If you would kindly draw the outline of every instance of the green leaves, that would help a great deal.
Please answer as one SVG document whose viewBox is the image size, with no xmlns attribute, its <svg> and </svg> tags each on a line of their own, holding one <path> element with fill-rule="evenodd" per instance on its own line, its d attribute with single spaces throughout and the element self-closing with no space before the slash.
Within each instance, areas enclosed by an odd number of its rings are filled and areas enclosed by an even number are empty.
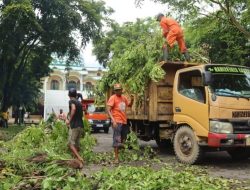
<svg viewBox="0 0 250 190">
<path fill-rule="evenodd" d="M 217 19 L 207 18 L 203 17 L 205 18 L 200 18 L 190 21 L 187 27 L 186 32 L 186 36 L 185 36 L 187 40 L 191 46 L 190 50 L 193 51 L 192 56 L 196 56 L 200 54 L 204 55 L 204 61 L 206 62 L 210 61 L 213 63 L 219 63 L 226 64 L 224 63 L 243 65 L 247 65 L 249 61 L 248 55 L 250 50 L 250 47 L 246 45 L 248 40 L 244 36 L 240 34 L 240 32 L 227 22 L 222 23 Z M 210 60 L 206 60 L 205 56 L 210 58 Z"/>
<path fill-rule="evenodd" d="M 101 1 L 69 0 L 26 0 L 22 1 L 10 0 L 1 2 L 0 13 L 0 82 L 0 111 L 6 111 L 12 105 L 19 106 L 25 104 L 26 107 L 33 107 L 26 104 L 33 104 L 33 101 L 38 97 L 41 86 L 41 78 L 46 76 L 50 73 L 49 65 L 51 58 L 51 54 L 55 53 L 59 56 L 67 55 L 71 61 L 76 59 L 79 53 L 79 41 L 84 47 L 92 38 L 98 38 L 103 20 L 107 20 L 106 16 L 111 10 L 105 8 L 105 3 Z"/>
<path fill-rule="evenodd" d="M 150 78 L 154 80 L 160 80 L 163 76 L 163 72 L 159 66 L 155 66 L 161 57 L 161 49 L 163 42 L 160 32 L 160 28 L 154 20 L 148 19 L 143 20 L 138 20 L 134 23 L 126 23 L 121 26 L 117 24 L 113 26 L 111 31 L 107 33 L 105 37 L 96 42 L 94 51 L 100 62 L 104 65 L 108 64 L 108 73 L 104 75 L 98 86 L 98 90 L 104 91 L 115 83 L 120 83 L 124 84 L 126 90 L 130 93 L 138 94 L 139 96 L 143 94 L 144 89 Z M 107 57 L 111 57 L 108 61 Z"/>
<path fill-rule="evenodd" d="M 4 143 L 4 147 L 8 153 L 0 151 L 0 189 L 43 189 L 47 190 L 60 189 L 66 190 L 77 189 L 84 189 L 88 190 L 97 189 L 119 189 L 123 190 L 127 189 L 140 190 L 148 189 L 151 190 L 166 189 L 177 190 L 181 189 L 188 190 L 194 190 L 207 189 L 211 190 L 230 189 L 235 189 L 236 185 L 240 185 L 238 181 L 219 178 L 213 178 L 207 175 L 207 172 L 199 167 L 193 166 L 187 166 L 175 163 L 162 163 L 160 160 L 152 159 L 155 155 L 151 147 L 140 148 L 136 134 L 130 132 L 124 150 L 120 152 L 122 163 L 117 167 L 109 164 L 113 158 L 113 152 L 101 153 L 95 154 L 92 150 L 95 140 L 88 132 L 85 137 L 81 142 L 81 146 L 84 151 L 79 152 L 83 156 L 85 160 L 94 164 L 85 166 L 83 170 L 75 170 L 58 165 L 57 159 L 66 160 L 71 157 L 67 148 L 67 136 L 65 135 L 66 125 L 60 122 L 53 123 L 42 123 L 38 126 L 33 126 L 24 130 L 12 140 Z M 46 152 L 48 157 L 46 162 L 34 164 L 26 159 L 39 152 Z M 34 143 L 37 145 L 33 149 Z M 100 170 L 97 168 L 105 168 Z"/>
<path fill-rule="evenodd" d="M 226 189 L 230 189 L 229 185 L 230 183 L 226 180 L 217 178 L 213 178 L 209 177 L 205 174 L 201 175 L 196 173 L 195 168 L 188 172 L 186 171 L 174 172 L 171 168 L 165 167 L 157 171 L 147 167 L 120 166 L 112 171 L 108 170 L 104 170 L 94 175 L 94 179 L 98 181 L 99 183 L 98 189 L 136 189 L 140 190 L 147 189 L 151 190 L 162 189 L 182 189 L 186 190 L 193 189 L 191 190 L 208 189 L 213 190 Z"/>
<path fill-rule="evenodd" d="M 202 18 L 206 17 L 212 19 L 216 19 L 220 20 L 220 23 L 225 23 L 225 22 L 229 23 L 243 35 L 246 39 L 250 39 L 250 35 L 249 26 L 245 22 L 247 18 L 249 23 L 250 12 L 249 11 L 249 1 L 243 0 L 234 0 L 230 1 L 216 0 L 187 0 L 183 1 L 177 0 L 151 0 L 154 1 L 159 2 L 167 5 L 169 9 L 168 14 L 174 12 L 178 14 L 173 14 L 169 16 L 176 15 L 180 21 L 181 20 L 185 22 L 197 18 Z M 136 3 L 139 4 L 145 0 L 136 0 Z M 218 14 L 213 14 L 217 12 L 221 12 L 222 16 Z"/>
<path fill-rule="evenodd" d="M 163 78 L 166 73 L 164 71 L 159 65 L 155 65 L 157 66 L 154 66 L 152 70 L 150 71 L 149 75 L 151 79 L 155 82 L 157 82 Z"/>
<path fill-rule="evenodd" d="M 31 126 L 26 128 L 11 140 L 4 143 L 4 151 L 0 152 L 1 161 L 6 165 L 3 171 L 0 167 L 0 177 L 3 181 L 0 180 L 0 189 L 10 189 L 14 188 L 21 189 L 36 185 L 40 186 L 44 189 L 55 189 L 59 188 L 72 189 L 90 189 L 90 182 L 85 179 L 82 173 L 68 168 L 59 166 L 55 160 L 67 160 L 72 158 L 67 145 L 68 133 L 68 128 L 63 122 L 57 122 L 49 123 L 43 122 L 38 126 Z M 84 139 L 81 139 L 81 146 L 82 150 L 80 153 L 84 158 L 86 162 L 92 161 L 95 157 L 93 151 L 93 147 L 96 143 L 95 138 L 89 134 L 86 134 Z M 46 159 L 42 162 L 37 164 L 32 163 L 31 158 L 35 157 L 38 155 L 45 155 Z M 35 182 L 30 179 L 40 179 Z M 5 151 L 8 151 L 7 155 Z"/>
</svg>

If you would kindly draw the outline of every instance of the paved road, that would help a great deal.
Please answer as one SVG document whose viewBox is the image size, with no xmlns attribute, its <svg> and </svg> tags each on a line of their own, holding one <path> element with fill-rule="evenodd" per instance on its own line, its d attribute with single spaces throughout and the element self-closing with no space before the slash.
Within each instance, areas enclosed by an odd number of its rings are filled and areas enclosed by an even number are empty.
<svg viewBox="0 0 250 190">
<path fill-rule="evenodd" d="M 95 136 L 97 140 L 97 145 L 94 149 L 95 152 L 104 152 L 113 151 L 112 142 L 112 135 L 113 133 L 111 128 L 108 134 L 104 133 L 102 132 L 104 131 L 101 131 L 97 133 L 93 133 L 94 137 Z M 152 141 L 146 142 L 144 141 L 140 141 L 140 145 L 142 146 L 146 146 L 148 145 L 154 148 L 157 148 L 157 146 L 155 142 L 156 141 Z"/>
<path fill-rule="evenodd" d="M 236 179 L 243 180 L 249 180 L 250 182 L 250 159 L 246 161 L 240 162 L 233 161 L 229 155 L 225 152 L 213 152 L 211 153 L 207 153 L 202 164 L 200 164 L 200 167 L 207 169 L 210 175 L 215 176 L 221 176 L 223 177 Z M 108 134 L 101 132 L 96 133 L 92 134 L 97 138 L 98 145 L 94 148 L 94 151 L 99 152 L 106 152 L 113 151 L 112 144 L 112 129 L 111 129 Z M 143 142 L 145 141 L 140 141 L 140 146 L 145 146 L 149 145 L 155 149 L 157 151 L 160 158 L 164 162 L 169 163 L 176 163 L 177 161 L 175 157 L 174 153 L 172 149 L 159 150 L 155 142 L 156 141 Z"/>
</svg>

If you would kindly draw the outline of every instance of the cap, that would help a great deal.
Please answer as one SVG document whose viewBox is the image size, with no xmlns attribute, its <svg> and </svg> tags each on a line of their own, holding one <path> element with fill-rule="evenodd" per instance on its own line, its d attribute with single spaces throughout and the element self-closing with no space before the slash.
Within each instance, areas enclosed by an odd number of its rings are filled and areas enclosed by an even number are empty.
<svg viewBox="0 0 250 190">
<path fill-rule="evenodd" d="M 122 88 L 121 84 L 114 84 L 114 90 L 121 90 Z"/>
<path fill-rule="evenodd" d="M 156 21 L 160 21 L 162 19 L 160 18 L 164 16 L 164 14 L 160 13 L 159 13 L 156 17 Z"/>
<path fill-rule="evenodd" d="M 76 97 L 77 96 L 77 92 L 75 88 L 70 88 L 68 94 L 68 96 L 72 97 Z"/>
</svg>

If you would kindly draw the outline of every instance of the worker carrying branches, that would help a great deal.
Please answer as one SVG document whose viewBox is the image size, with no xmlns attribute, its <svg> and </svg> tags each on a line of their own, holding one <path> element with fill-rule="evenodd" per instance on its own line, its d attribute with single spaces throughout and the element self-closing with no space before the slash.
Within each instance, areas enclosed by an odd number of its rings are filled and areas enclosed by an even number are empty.
<svg viewBox="0 0 250 190">
<path fill-rule="evenodd" d="M 161 13 L 159 13 L 156 18 L 158 22 L 159 22 L 163 32 L 163 36 L 166 38 L 166 42 L 169 44 L 170 48 L 173 48 L 175 41 L 177 41 L 180 51 L 184 56 L 186 60 L 186 61 L 190 61 L 190 57 L 185 44 L 184 37 L 182 29 L 177 21 L 171 18 L 166 17 Z M 163 47 L 164 55 L 164 61 L 167 61 L 168 57 L 168 51 L 167 46 L 165 43 Z"/>
</svg>

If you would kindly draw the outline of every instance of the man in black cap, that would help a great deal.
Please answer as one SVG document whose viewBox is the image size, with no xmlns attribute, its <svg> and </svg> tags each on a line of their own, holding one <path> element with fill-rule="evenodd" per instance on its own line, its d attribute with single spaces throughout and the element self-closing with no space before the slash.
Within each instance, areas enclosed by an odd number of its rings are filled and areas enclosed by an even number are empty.
<svg viewBox="0 0 250 190">
<path fill-rule="evenodd" d="M 68 93 L 69 99 L 70 97 L 69 104 L 69 117 L 66 121 L 66 123 L 69 127 L 69 132 L 68 145 L 71 151 L 76 158 L 83 164 L 83 158 L 79 155 L 80 145 L 80 139 L 82 135 L 83 131 L 83 122 L 82 118 L 83 118 L 82 106 L 80 102 L 76 99 L 77 95 L 77 93 L 76 89 L 72 88 L 71 88 Z"/>
</svg>

